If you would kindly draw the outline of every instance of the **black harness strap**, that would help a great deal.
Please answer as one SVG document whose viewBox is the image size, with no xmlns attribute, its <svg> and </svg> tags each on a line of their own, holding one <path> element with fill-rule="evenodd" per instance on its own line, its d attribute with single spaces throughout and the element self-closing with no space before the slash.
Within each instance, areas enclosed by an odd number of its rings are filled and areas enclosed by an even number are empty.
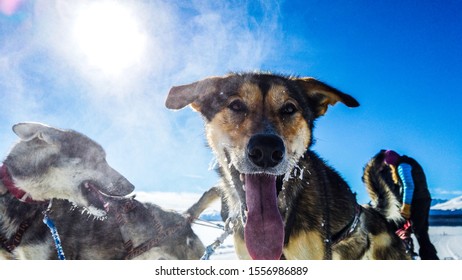
<svg viewBox="0 0 462 280">
<path fill-rule="evenodd" d="M 20 244 L 23 236 L 25 232 L 29 227 L 30 225 L 30 221 L 28 220 L 24 220 L 20 225 L 16 233 L 10 238 L 9 239 L 2 235 L 0 235 L 0 241 L 3 248 L 10 253 L 13 253 L 14 249 Z"/>
<path fill-rule="evenodd" d="M 331 236 L 331 244 L 334 245 L 341 241 L 342 240 L 350 236 L 356 228 L 359 223 L 361 212 L 362 214 L 362 206 L 356 204 L 355 209 L 355 215 L 351 221 L 341 230 L 335 234 Z"/>
<path fill-rule="evenodd" d="M 324 181 L 323 186 L 323 198 L 324 202 L 322 226 L 324 230 L 324 242 L 325 246 L 324 259 L 327 260 L 331 260 L 332 258 L 331 230 L 330 225 L 330 211 L 328 206 L 329 204 L 329 198 L 328 196 L 326 183 Z"/>
<path fill-rule="evenodd" d="M 133 202 L 131 198 L 124 203 L 125 204 L 121 207 L 121 211 L 116 211 L 115 216 L 116 222 L 118 226 L 124 242 L 123 246 L 126 251 L 129 252 L 133 250 L 133 243 L 131 239 L 127 236 L 126 235 L 122 229 L 122 227 L 124 223 L 122 213 L 127 213 L 131 211 L 136 208 L 136 206 Z"/>
</svg>

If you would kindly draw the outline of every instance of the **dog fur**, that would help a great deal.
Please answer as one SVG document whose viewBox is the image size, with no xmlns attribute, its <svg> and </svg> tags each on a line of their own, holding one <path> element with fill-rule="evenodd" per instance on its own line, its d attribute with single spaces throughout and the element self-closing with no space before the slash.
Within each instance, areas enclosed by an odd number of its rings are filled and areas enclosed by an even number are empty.
<svg viewBox="0 0 462 280">
<path fill-rule="evenodd" d="M 288 77 L 266 73 L 235 73 L 220 77 L 212 77 L 190 84 L 174 87 L 170 91 L 166 100 L 166 108 L 179 109 L 189 105 L 204 117 L 207 141 L 217 158 L 222 181 L 221 186 L 231 218 L 235 218 L 234 235 L 235 248 L 240 259 L 407 259 L 403 246 L 380 213 L 368 206 L 361 207 L 356 202 L 356 198 L 347 184 L 338 173 L 309 148 L 313 145 L 313 131 L 315 120 L 326 113 L 328 106 L 341 102 L 350 107 L 356 107 L 360 104 L 352 97 L 313 78 Z"/>
<path fill-rule="evenodd" d="M 400 212 L 401 204 L 399 192 L 399 186 L 394 183 L 391 177 L 391 171 L 389 166 L 384 163 L 384 154 L 385 150 L 382 150 L 373 156 L 365 166 L 362 179 L 366 187 L 366 189 L 371 199 L 371 205 L 384 216 L 388 222 L 396 226 L 402 225 L 405 221 Z"/>
<path fill-rule="evenodd" d="M 151 203 L 142 203 L 131 197 L 123 197 L 135 190 L 131 183 L 106 163 L 104 150 L 98 144 L 78 132 L 61 130 L 37 123 L 21 123 L 13 127 L 14 132 L 20 137 L 20 141 L 14 146 L 4 162 L 9 178 L 2 177 L 0 181 L 0 234 L 6 241 L 0 245 L 0 259 L 56 259 L 57 255 L 49 229 L 42 221 L 44 212 L 47 208 L 50 200 L 54 200 L 48 214 L 58 229 L 66 259 L 199 259 L 204 251 L 204 246 L 191 229 L 191 220 L 187 215 L 165 210 Z M 28 195 L 28 199 L 16 197 L 4 183 L 8 179 Z M 20 229 L 24 222 L 28 225 L 24 232 Z M 12 243 L 19 233 L 20 243 Z M 139 250 L 148 240 L 151 244 Z M 200 215 L 196 211 L 190 210 L 191 215 Z M 197 206 L 203 210 L 204 206 Z"/>
<path fill-rule="evenodd" d="M 0 256 L 7 259 L 14 258 L 26 258 L 39 259 L 48 258 L 51 236 L 42 222 L 41 212 L 47 207 L 47 202 L 52 199 L 65 199 L 76 205 L 82 206 L 84 210 L 97 216 L 105 216 L 104 206 L 100 198 L 104 196 L 121 196 L 129 194 L 134 190 L 134 186 L 125 178 L 106 163 L 104 151 L 102 147 L 87 137 L 75 131 L 65 131 L 57 129 L 38 123 L 20 123 L 13 126 L 13 131 L 19 136 L 20 141 L 14 145 L 3 163 L 0 187 L 0 232 L 3 240 L 0 249 Z M 27 231 L 21 233 L 22 246 L 13 246 L 7 251 L 7 244 L 13 245 L 13 241 L 20 231 L 22 222 L 27 222 Z M 15 197 L 19 193 L 22 197 Z"/>
<path fill-rule="evenodd" d="M 54 221 L 61 237 L 63 249 L 67 259 L 85 259 L 96 260 L 121 259 L 154 260 L 162 259 L 167 260 L 198 260 L 205 253 L 205 247 L 199 238 L 194 232 L 191 227 L 192 218 L 188 215 L 184 215 L 172 210 L 166 210 L 153 203 L 141 202 L 133 198 L 110 198 L 106 200 L 109 206 L 107 218 L 102 220 L 89 217 L 77 210 L 73 211 L 69 210 L 70 205 L 65 201 L 60 201 L 52 210 L 49 215 Z M 199 216 L 200 212 L 190 210 L 191 215 Z"/>
</svg>

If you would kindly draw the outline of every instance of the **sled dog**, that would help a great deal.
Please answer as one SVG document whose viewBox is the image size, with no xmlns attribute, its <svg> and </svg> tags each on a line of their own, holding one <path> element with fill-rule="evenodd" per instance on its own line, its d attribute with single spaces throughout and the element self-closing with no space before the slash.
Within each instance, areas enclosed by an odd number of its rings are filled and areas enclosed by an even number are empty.
<svg viewBox="0 0 462 280">
<path fill-rule="evenodd" d="M 103 148 L 87 137 L 75 131 L 56 129 L 39 123 L 21 123 L 13 126 L 13 131 L 20 137 L 20 141 L 15 144 L 4 161 L 0 171 L 0 258 L 9 259 L 57 259 L 57 254 L 50 231 L 42 221 L 44 210 L 54 222 L 59 233 L 64 253 L 67 259 L 111 259 L 134 258 L 163 258 L 167 259 L 199 258 L 203 252 L 203 245 L 191 230 L 189 217 L 165 210 L 153 204 L 139 202 L 132 197 L 124 197 L 134 191 L 134 185 L 107 164 Z M 52 208 L 48 208 L 52 199 Z"/>
<path fill-rule="evenodd" d="M 360 104 L 351 96 L 313 78 L 290 77 L 265 73 L 234 73 L 221 77 L 212 77 L 193 83 L 171 88 L 166 100 L 166 107 L 170 109 L 181 109 L 188 105 L 203 116 L 207 141 L 218 160 L 222 187 L 230 217 L 234 219 L 234 243 L 239 259 L 407 259 L 404 248 L 382 215 L 370 207 L 358 205 L 355 196 L 343 178 L 311 149 L 313 142 L 313 129 L 316 119 L 325 114 L 329 106 L 340 102 L 349 107 L 356 107 Z"/>
<path fill-rule="evenodd" d="M 366 189 L 371 199 L 371 205 L 384 216 L 387 221 L 397 227 L 404 224 L 405 220 L 400 213 L 400 209 L 402 205 L 399 198 L 400 196 L 400 190 L 398 185 L 393 182 L 391 175 L 391 171 L 389 166 L 383 163 L 384 161 L 384 150 L 382 150 L 368 161 L 364 168 L 362 179 L 366 187 Z"/>
<path fill-rule="evenodd" d="M 205 207 L 199 205 L 200 211 L 189 210 L 188 212 L 191 216 L 162 208 L 156 204 L 145 202 L 141 202 L 133 197 L 118 198 L 114 197 L 105 198 L 107 215 L 104 219 L 95 219 L 84 214 L 78 209 L 73 211 L 69 210 L 71 206 L 67 201 L 58 201 L 52 208 L 49 215 L 55 223 L 61 237 L 62 246 L 66 259 L 109 260 L 113 259 L 180 260 L 199 260 L 205 251 L 204 245 L 192 229 L 191 224 L 194 217 L 198 217 Z M 56 258 L 56 252 L 53 252 L 52 258 Z"/>
</svg>

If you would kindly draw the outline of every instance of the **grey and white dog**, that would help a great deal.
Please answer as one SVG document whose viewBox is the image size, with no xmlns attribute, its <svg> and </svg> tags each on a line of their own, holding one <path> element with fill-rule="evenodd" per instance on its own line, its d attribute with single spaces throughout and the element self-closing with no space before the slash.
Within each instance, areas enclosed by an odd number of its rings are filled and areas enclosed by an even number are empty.
<svg viewBox="0 0 462 280">
<path fill-rule="evenodd" d="M 42 222 L 44 210 L 54 222 L 61 237 L 61 244 L 67 259 L 121 259 L 128 258 L 171 259 L 199 259 L 205 248 L 192 230 L 188 217 L 174 212 L 168 212 L 153 204 L 143 203 L 125 196 L 134 191 L 134 186 L 106 162 L 103 147 L 84 135 L 70 130 L 62 130 L 38 123 L 21 123 L 13 126 L 13 131 L 20 137 L 20 141 L 15 144 L 4 161 L 0 171 L 0 259 L 56 259 L 57 255 L 53 239 L 47 226 Z M 49 200 L 53 200 L 53 205 L 49 209 Z"/>
</svg>

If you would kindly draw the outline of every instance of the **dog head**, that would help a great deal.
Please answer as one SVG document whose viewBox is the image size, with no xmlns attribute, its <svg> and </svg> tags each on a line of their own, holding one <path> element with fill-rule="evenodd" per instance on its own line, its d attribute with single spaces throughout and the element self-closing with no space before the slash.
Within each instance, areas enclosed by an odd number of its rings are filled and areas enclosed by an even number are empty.
<svg viewBox="0 0 462 280">
<path fill-rule="evenodd" d="M 296 78 L 284 77 L 268 74 L 232 74 L 224 77 L 213 77 L 187 85 L 172 88 L 166 101 L 167 108 L 174 109 L 180 109 L 189 105 L 204 116 L 206 123 L 206 131 L 209 144 L 220 159 L 228 159 L 227 165 L 232 164 L 241 174 L 251 174 L 262 173 L 274 175 L 281 175 L 291 170 L 294 165 L 312 143 L 312 129 L 314 120 L 320 116 L 324 115 L 329 105 L 341 102 L 350 107 L 359 106 L 358 102 L 352 97 L 312 78 Z"/>
<path fill-rule="evenodd" d="M 19 136 L 20 141 L 14 145 L 4 162 L 15 185 L 30 196 L 34 201 L 46 201 L 54 198 L 65 199 L 85 208 L 102 210 L 104 206 L 104 196 L 124 196 L 135 190 L 133 185 L 106 162 L 104 150 L 101 146 L 89 138 L 77 132 L 68 130 L 61 130 L 38 123 L 20 123 L 13 126 L 13 131 Z"/>
<path fill-rule="evenodd" d="M 204 116 L 208 143 L 216 155 L 225 176 L 232 177 L 237 192 L 240 184 L 235 179 L 237 173 L 245 185 L 245 193 L 241 202 L 247 207 L 248 214 L 245 232 L 247 247 L 252 256 L 249 240 L 263 240 L 258 236 L 267 231 L 273 237 L 284 229 L 277 205 L 276 177 L 290 173 L 312 143 L 312 131 L 315 120 L 326 113 L 328 106 L 341 102 L 350 107 L 356 107 L 360 104 L 352 97 L 337 90 L 313 78 L 298 78 L 259 73 L 246 73 L 242 74 L 232 74 L 222 77 L 213 77 L 190 84 L 171 88 L 165 104 L 169 109 L 180 109 L 189 105 Z M 263 224 L 264 229 L 254 229 L 254 220 L 262 219 L 270 222 Z M 269 238 L 267 243 L 278 243 Z M 262 247 L 260 243 L 254 247 Z M 276 258 L 278 253 L 274 250 Z"/>
</svg>

